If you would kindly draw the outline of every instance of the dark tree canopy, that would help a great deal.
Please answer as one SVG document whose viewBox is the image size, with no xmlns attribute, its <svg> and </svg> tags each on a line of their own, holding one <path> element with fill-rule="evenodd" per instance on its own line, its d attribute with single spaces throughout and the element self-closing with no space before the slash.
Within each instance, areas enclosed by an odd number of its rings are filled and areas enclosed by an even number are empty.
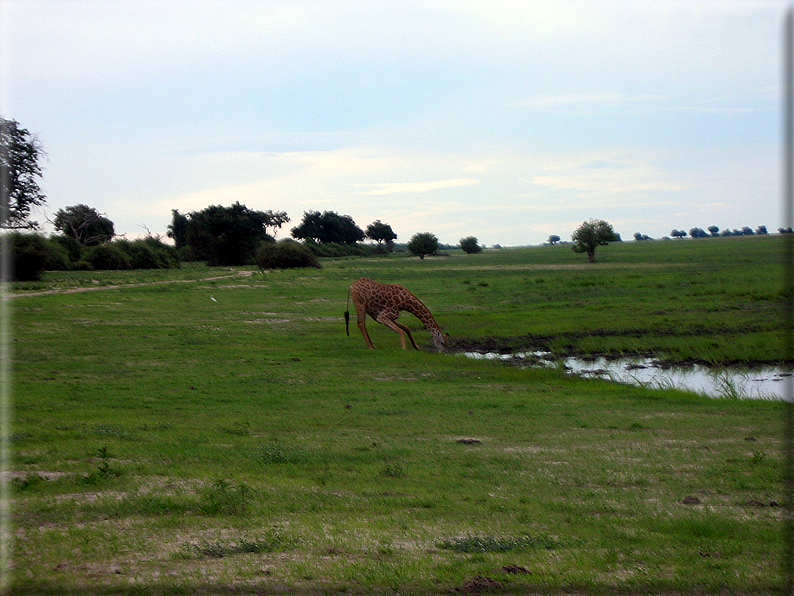
<svg viewBox="0 0 794 596">
<path fill-rule="evenodd" d="M 556 245 L 561 239 L 560 236 L 556 235 L 550 235 L 548 239 L 548 243 L 552 245 Z"/>
<path fill-rule="evenodd" d="M 291 233 L 294 238 L 306 240 L 313 240 L 322 244 L 330 243 L 345 244 L 354 244 L 365 239 L 365 234 L 355 223 L 350 215 L 340 215 L 332 211 L 321 212 L 317 211 L 304 212 L 303 220 L 299 226 L 292 228 Z"/>
<path fill-rule="evenodd" d="M 174 209 L 172 211 L 172 223 L 168 225 L 167 236 L 174 240 L 176 249 L 180 249 L 187 246 L 187 236 L 189 220 L 187 216 L 180 214 L 178 210 Z"/>
<path fill-rule="evenodd" d="M 468 254 L 474 254 L 482 252 L 482 247 L 478 243 L 477 238 L 473 236 L 469 236 L 459 240 L 459 245 L 462 250 Z"/>
<path fill-rule="evenodd" d="M 31 207 L 44 205 L 46 198 L 39 187 L 37 179 L 42 175 L 39 160 L 45 155 L 42 145 L 36 136 L 20 126 L 18 122 L 0 117 L 0 200 L 0 227 L 9 228 L 38 228 L 38 223 L 29 220 Z"/>
<path fill-rule="evenodd" d="M 57 211 L 53 222 L 55 229 L 70 237 L 75 238 L 82 246 L 93 246 L 110 241 L 115 235 L 113 222 L 104 215 L 99 213 L 96 209 L 83 204 L 78 204 Z"/>
<path fill-rule="evenodd" d="M 394 233 L 390 225 L 383 223 L 379 220 L 378 220 L 368 225 L 366 229 L 366 237 L 376 241 L 380 246 L 384 241 L 388 246 L 397 238 L 397 234 Z"/>
<path fill-rule="evenodd" d="M 272 237 L 266 233 L 269 227 L 279 227 L 281 224 L 274 220 L 274 216 L 282 214 L 252 210 L 236 201 L 231 207 L 210 206 L 199 212 L 192 212 L 187 215 L 187 228 L 185 236 L 186 245 L 190 247 L 198 259 L 207 261 L 211 266 L 222 265 L 241 265 L 254 263 L 256 252 L 262 241 L 273 241 Z M 176 234 L 182 218 L 175 213 L 174 218 L 169 234 Z"/>
<path fill-rule="evenodd" d="M 418 233 L 411 237 L 407 245 L 408 250 L 422 259 L 427 255 L 431 255 L 437 252 L 439 245 L 438 239 L 434 234 L 427 232 Z"/>
<path fill-rule="evenodd" d="M 593 262 L 595 251 L 598 246 L 606 245 L 615 241 L 620 241 L 619 235 L 615 233 L 611 225 L 607 222 L 603 220 L 590 220 L 585 222 L 573 233 L 572 238 L 574 243 L 573 250 L 580 253 L 586 253 L 588 257 L 588 262 Z"/>
</svg>

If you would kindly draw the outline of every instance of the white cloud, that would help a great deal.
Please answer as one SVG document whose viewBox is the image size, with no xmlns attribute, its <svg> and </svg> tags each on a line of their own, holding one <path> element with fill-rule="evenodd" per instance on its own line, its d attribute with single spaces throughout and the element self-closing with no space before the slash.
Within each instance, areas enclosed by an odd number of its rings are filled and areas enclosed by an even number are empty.
<svg viewBox="0 0 794 596">
<path fill-rule="evenodd" d="M 364 185 L 360 184 L 356 186 L 377 186 L 375 190 L 360 192 L 357 194 L 374 196 L 411 193 L 413 194 L 424 193 L 435 190 L 475 185 L 480 183 L 480 180 L 468 178 L 459 178 L 457 179 L 442 180 L 430 182 L 417 182 L 383 183 L 368 184 Z"/>
</svg>

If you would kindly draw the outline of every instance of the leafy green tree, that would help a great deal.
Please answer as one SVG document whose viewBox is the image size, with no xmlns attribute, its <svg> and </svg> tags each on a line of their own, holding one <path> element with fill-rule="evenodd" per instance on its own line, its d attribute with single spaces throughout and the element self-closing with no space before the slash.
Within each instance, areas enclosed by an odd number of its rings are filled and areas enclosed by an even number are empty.
<svg viewBox="0 0 794 596">
<path fill-rule="evenodd" d="M 178 210 L 174 209 L 172 211 L 172 222 L 168 227 L 166 235 L 174 240 L 176 249 L 181 249 L 187 246 L 187 237 L 189 222 L 188 217 L 182 214 L 180 214 Z"/>
<path fill-rule="evenodd" d="M 418 233 L 411 237 L 407 245 L 407 249 L 413 254 L 417 255 L 420 259 L 424 259 L 425 256 L 435 254 L 438 250 L 439 244 L 438 239 L 434 234 L 427 232 Z"/>
<path fill-rule="evenodd" d="M 326 211 L 322 213 L 318 211 L 309 211 L 304 213 L 303 219 L 300 225 L 291 229 L 291 236 L 298 239 L 310 239 L 322 244 L 332 243 L 345 244 L 354 244 L 365 239 L 365 234 L 355 223 L 349 215 L 340 215 L 332 211 Z"/>
<path fill-rule="evenodd" d="M 390 225 L 383 223 L 379 220 L 377 220 L 367 226 L 365 236 L 377 242 L 379 251 L 384 245 L 389 253 L 393 250 L 393 243 L 397 236 L 393 231 Z"/>
<path fill-rule="evenodd" d="M 712 225 L 707 228 L 712 237 L 716 237 L 719 236 L 719 232 L 720 228 L 716 225 Z"/>
<path fill-rule="evenodd" d="M 549 244 L 554 245 L 555 245 L 561 240 L 560 236 L 556 235 L 550 235 L 548 239 Z"/>
<path fill-rule="evenodd" d="M 573 233 L 572 238 L 574 244 L 573 248 L 574 252 L 587 254 L 589 262 L 593 262 L 596 248 L 617 241 L 621 241 L 619 235 L 615 233 L 611 225 L 607 222 L 603 220 L 591 220 L 585 222 Z"/>
<path fill-rule="evenodd" d="M 673 229 L 671 232 L 671 236 L 681 239 L 683 239 L 686 235 L 687 237 L 687 232 L 684 230 Z"/>
<path fill-rule="evenodd" d="M 45 154 L 42 144 L 36 136 L 20 126 L 18 122 L 0 117 L 0 227 L 21 229 L 25 228 L 34 229 L 38 227 L 37 223 L 29 220 L 32 207 L 44 205 L 46 198 L 39 186 L 37 180 L 42 174 L 39 161 Z"/>
<path fill-rule="evenodd" d="M 110 241 L 115 236 L 114 223 L 104 215 L 99 213 L 96 209 L 83 204 L 79 204 L 58 210 L 55 215 L 54 228 L 65 235 L 74 238 L 83 246 L 93 246 Z"/>
<path fill-rule="evenodd" d="M 482 247 L 478 243 L 477 238 L 473 236 L 469 236 L 459 240 L 459 245 L 462 250 L 468 254 L 474 254 L 482 252 Z"/>
<path fill-rule="evenodd" d="M 265 225 L 266 233 L 273 238 L 275 238 L 279 229 L 285 224 L 291 221 L 286 212 L 280 211 L 276 212 L 269 210 L 264 212 L 266 217 L 266 223 Z M 272 228 L 272 233 L 267 231 Z"/>
<path fill-rule="evenodd" d="M 210 266 L 225 265 L 241 265 L 254 263 L 256 251 L 263 241 L 275 241 L 267 232 L 267 228 L 281 225 L 273 220 L 273 212 L 267 212 L 252 210 L 236 201 L 230 208 L 218 205 L 210 206 L 199 212 L 192 212 L 187 215 L 187 229 L 184 240 L 197 259 L 207 261 Z M 178 223 L 175 216 L 171 232 L 175 234 L 177 230 L 173 226 Z"/>
</svg>

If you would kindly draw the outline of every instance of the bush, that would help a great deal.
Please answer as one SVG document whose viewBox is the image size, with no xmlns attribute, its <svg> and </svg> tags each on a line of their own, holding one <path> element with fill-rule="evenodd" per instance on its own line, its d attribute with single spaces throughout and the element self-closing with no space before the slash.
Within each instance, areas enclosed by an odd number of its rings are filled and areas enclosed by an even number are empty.
<svg viewBox="0 0 794 596">
<path fill-rule="evenodd" d="M 321 243 L 309 239 L 304 242 L 304 246 L 310 249 L 315 256 L 320 257 L 332 258 L 354 256 L 372 256 L 379 253 L 378 247 L 369 245 L 357 244 Z"/>
<path fill-rule="evenodd" d="M 113 243 L 128 255 L 132 269 L 163 269 L 179 267 L 179 259 L 176 249 L 163 243 L 158 239 L 150 237 L 145 239 L 132 241 L 124 240 L 120 240 Z"/>
<path fill-rule="evenodd" d="M 48 257 L 50 252 L 47 240 L 42 236 L 35 234 L 28 234 L 14 233 L 10 236 L 8 245 L 11 251 L 11 258 L 13 265 L 13 278 L 18 281 L 36 281 L 41 279 L 41 275 L 45 270 Z"/>
<path fill-rule="evenodd" d="M 65 271 L 71 269 L 71 262 L 66 248 L 59 243 L 51 240 L 45 240 L 46 255 L 45 264 L 45 270 L 58 271 Z"/>
<path fill-rule="evenodd" d="M 79 260 L 72 263 L 71 269 L 74 271 L 91 271 L 94 269 L 93 265 L 89 262 L 85 260 Z"/>
<path fill-rule="evenodd" d="M 312 267 L 320 269 L 321 267 L 318 260 L 314 253 L 306 246 L 291 240 L 283 240 L 278 242 L 262 242 L 256 254 L 256 264 L 261 269 L 283 269 Z"/>
<path fill-rule="evenodd" d="M 116 270 L 131 269 L 130 257 L 115 243 L 107 243 L 93 247 L 87 252 L 86 259 L 95 270 Z"/>
<path fill-rule="evenodd" d="M 74 237 L 63 235 L 55 235 L 50 238 L 51 242 L 55 243 L 63 247 L 66 251 L 70 262 L 74 263 L 82 259 L 82 246 Z"/>
</svg>

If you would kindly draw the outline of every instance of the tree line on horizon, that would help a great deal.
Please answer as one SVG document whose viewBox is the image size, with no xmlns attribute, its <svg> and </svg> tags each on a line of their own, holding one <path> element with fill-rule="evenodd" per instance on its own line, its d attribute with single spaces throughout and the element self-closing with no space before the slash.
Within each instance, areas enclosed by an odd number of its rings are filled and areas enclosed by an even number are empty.
<svg viewBox="0 0 794 596">
<path fill-rule="evenodd" d="M 21 234 L 19 230 L 39 230 L 38 223 L 30 219 L 32 207 L 42 207 L 47 201 L 36 180 L 42 176 L 39 160 L 46 154 L 39 139 L 14 121 L 0 117 L 0 166 L 5 174 L 2 178 L 2 204 L 6 207 L 0 210 L 0 229 L 16 230 L 10 237 L 15 279 L 39 279 L 43 270 L 133 269 L 178 267 L 182 261 L 205 261 L 211 266 L 257 265 L 261 268 L 319 267 L 318 257 L 365 256 L 395 252 L 397 236 L 389 225 L 378 219 L 362 230 L 349 215 L 341 215 L 333 211 L 305 211 L 301 223 L 290 230 L 291 238 L 276 241 L 276 234 L 290 219 L 286 212 L 252 210 L 237 201 L 229 207 L 214 205 L 184 215 L 174 208 L 166 235 L 174 241 L 174 246 L 165 243 L 160 236 L 148 233 L 146 238 L 133 241 L 117 237 L 113 223 L 107 216 L 84 204 L 73 205 L 57 211 L 51 222 L 57 233 L 46 239 L 38 234 Z M 596 248 L 621 239 L 609 223 L 602 220 L 585 221 L 572 235 L 573 251 L 587 254 L 589 262 L 593 262 Z M 435 234 L 420 231 L 399 248 L 421 258 L 438 253 L 440 248 L 459 248 L 470 255 L 483 251 L 475 236 L 462 237 L 456 246 L 441 246 Z M 709 226 L 710 234 L 699 228 L 692 228 L 688 234 L 693 238 L 721 236 L 767 234 L 766 226 L 719 231 L 717 226 Z M 682 239 L 688 233 L 675 229 L 670 234 Z M 635 233 L 634 240 L 652 240 L 648 235 Z M 557 244 L 562 239 L 552 234 L 548 243 Z M 793 233 L 791 229 L 781 229 L 779 233 Z M 367 238 L 376 244 L 361 244 Z"/>
</svg>

